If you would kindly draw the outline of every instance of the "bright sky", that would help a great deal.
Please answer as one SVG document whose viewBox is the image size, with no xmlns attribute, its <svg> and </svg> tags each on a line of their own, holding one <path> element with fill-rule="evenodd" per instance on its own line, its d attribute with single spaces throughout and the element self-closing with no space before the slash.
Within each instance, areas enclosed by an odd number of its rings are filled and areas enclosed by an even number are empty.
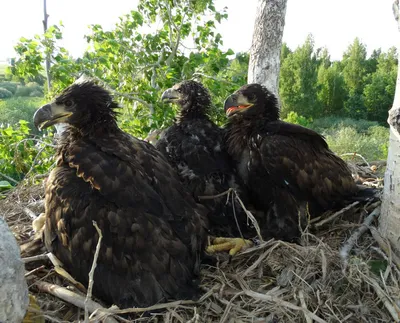
<svg viewBox="0 0 400 323">
<path fill-rule="evenodd" d="M 288 0 L 285 30 L 283 40 L 293 49 L 302 44 L 309 33 L 313 34 L 317 47 L 327 46 L 333 59 L 340 59 L 343 53 L 355 37 L 359 37 L 367 46 L 368 54 L 374 49 L 380 47 L 384 50 L 398 45 L 399 33 L 392 12 L 392 0 Z M 136 7 L 137 0 L 47 0 L 49 19 L 49 25 L 57 24 L 61 19 L 65 27 L 63 45 L 74 56 L 80 56 L 86 46 L 83 35 L 88 32 L 87 26 L 91 24 L 99 24 L 109 30 L 121 15 L 125 14 Z M 0 26 L 0 62 L 10 57 L 14 56 L 13 47 L 21 36 L 29 38 L 43 30 L 42 22 L 43 16 L 43 0 L 0 0 L 1 11 Z M 225 48 L 231 48 L 235 51 L 245 51 L 250 48 L 255 14 L 258 0 L 216 0 L 217 8 L 228 7 L 228 20 L 218 27 L 218 31 L 222 34 Z"/>
</svg>

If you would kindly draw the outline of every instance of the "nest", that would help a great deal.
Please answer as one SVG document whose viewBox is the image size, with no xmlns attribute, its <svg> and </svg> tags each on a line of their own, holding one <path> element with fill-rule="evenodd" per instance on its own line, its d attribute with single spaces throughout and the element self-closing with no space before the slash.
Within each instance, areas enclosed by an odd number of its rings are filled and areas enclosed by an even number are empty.
<svg viewBox="0 0 400 323">
<path fill-rule="evenodd" d="M 130 322 L 134 321 L 147 322 L 356 322 L 400 322 L 400 259 L 390 250 L 390 243 L 382 237 L 376 228 L 380 205 L 380 201 L 366 204 L 354 203 L 337 212 L 332 212 L 310 222 L 309 228 L 303 232 L 301 245 L 272 240 L 263 242 L 235 256 L 230 263 L 226 254 L 217 255 L 216 266 L 203 265 L 201 272 L 201 287 L 204 292 L 199 301 L 179 301 L 156 305 L 150 308 L 127 310 L 134 319 L 127 319 L 116 307 L 106 308 L 99 302 L 89 302 L 88 311 L 92 318 L 90 322 Z M 40 316 L 50 322 L 75 322 L 84 320 L 86 291 L 59 275 L 46 255 L 25 258 L 28 282 L 31 294 L 35 296 L 41 309 Z M 43 186 L 22 186 L 12 192 L 0 205 L 0 209 L 21 245 L 33 238 L 32 219 L 43 210 Z M 147 314 L 158 308 L 159 313 Z"/>
</svg>

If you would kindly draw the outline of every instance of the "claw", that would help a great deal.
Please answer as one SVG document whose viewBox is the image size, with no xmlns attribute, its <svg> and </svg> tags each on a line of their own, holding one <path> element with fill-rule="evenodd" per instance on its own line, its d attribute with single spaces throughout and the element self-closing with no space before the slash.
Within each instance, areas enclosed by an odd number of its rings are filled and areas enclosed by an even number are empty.
<svg viewBox="0 0 400 323">
<path fill-rule="evenodd" d="M 232 257 L 238 253 L 240 251 L 244 251 L 254 245 L 252 241 L 240 238 L 230 238 L 218 237 L 213 240 L 212 244 L 207 247 L 206 251 L 209 253 L 213 253 L 223 251 L 229 251 L 229 255 Z"/>
</svg>

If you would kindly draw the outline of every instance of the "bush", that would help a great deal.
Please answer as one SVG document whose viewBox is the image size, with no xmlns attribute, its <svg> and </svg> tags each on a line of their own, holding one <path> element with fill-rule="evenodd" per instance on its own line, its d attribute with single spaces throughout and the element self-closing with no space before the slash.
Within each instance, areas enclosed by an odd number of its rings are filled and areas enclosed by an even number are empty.
<svg viewBox="0 0 400 323">
<path fill-rule="evenodd" d="M 369 128 L 375 126 L 379 126 L 378 122 L 361 119 L 358 120 L 350 118 L 332 117 L 334 116 L 330 117 L 316 119 L 310 124 L 310 128 L 318 132 L 324 132 L 328 129 L 333 129 L 346 127 L 350 127 L 354 128 L 358 132 L 367 133 Z"/>
<path fill-rule="evenodd" d="M 29 87 L 21 85 L 19 85 L 16 90 L 15 95 L 17 97 L 28 97 L 33 90 Z"/>
<path fill-rule="evenodd" d="M 367 133 L 358 132 L 355 127 L 340 127 L 328 129 L 328 131 L 322 134 L 326 134 L 326 139 L 329 145 L 330 149 L 340 156 L 341 154 L 350 153 L 356 153 L 360 154 L 369 161 L 378 160 L 385 160 L 387 156 L 389 136 L 389 131 L 387 128 L 380 126 L 374 126 L 368 129 Z"/>
<path fill-rule="evenodd" d="M 13 97 L 6 100 L 0 101 L 0 124 L 8 124 L 12 125 L 17 124 L 19 120 L 27 120 L 30 127 L 34 133 L 38 133 L 37 131 L 33 126 L 32 122 L 34 113 L 38 108 L 44 104 L 44 98 L 21 98 Z"/>
<path fill-rule="evenodd" d="M 285 119 L 282 119 L 285 121 L 291 123 L 297 124 L 305 127 L 309 127 L 311 122 L 311 121 L 304 117 L 300 115 L 293 111 L 290 111 Z"/>
<path fill-rule="evenodd" d="M 47 144 L 52 142 L 52 136 L 47 134 L 39 138 L 31 135 L 28 126 L 28 122 L 21 120 L 15 126 L 0 125 L 0 172 L 9 176 L 16 180 L 20 180 L 31 170 L 39 173 L 43 173 L 47 172 L 53 162 L 54 150 Z M 41 153 L 40 158 L 35 159 L 39 152 Z M 33 165 L 34 160 L 35 160 L 35 164 Z"/>
<path fill-rule="evenodd" d="M 13 96 L 12 92 L 11 92 L 8 90 L 4 88 L 1 88 L 0 86 L 0 99 L 4 99 L 9 98 Z"/>
<path fill-rule="evenodd" d="M 18 83 L 14 82 L 1 82 L 0 84 L 0 88 L 2 88 L 6 89 L 12 93 L 13 94 L 15 94 L 16 91 L 18 86 Z"/>
</svg>

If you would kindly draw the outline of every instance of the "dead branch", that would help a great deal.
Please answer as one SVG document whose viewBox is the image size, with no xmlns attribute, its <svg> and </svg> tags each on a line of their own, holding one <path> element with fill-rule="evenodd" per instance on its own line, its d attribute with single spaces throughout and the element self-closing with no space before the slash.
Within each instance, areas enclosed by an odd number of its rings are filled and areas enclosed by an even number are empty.
<svg viewBox="0 0 400 323">
<path fill-rule="evenodd" d="M 42 264 L 41 266 L 30 271 L 25 274 L 25 277 L 28 277 L 45 268 L 44 264 L 43 266 Z"/>
<path fill-rule="evenodd" d="M 38 281 L 34 283 L 40 291 L 48 293 L 61 299 L 66 302 L 83 309 L 86 307 L 91 314 L 97 310 L 104 308 L 99 303 L 89 300 L 86 304 L 86 299 L 82 296 L 71 291 L 66 288 L 53 284 L 48 283 L 43 281 Z M 109 317 L 105 319 L 105 322 L 110 323 L 118 323 L 114 318 Z"/>
<path fill-rule="evenodd" d="M 331 222 L 335 219 L 349 210 L 360 203 L 361 202 L 357 201 L 336 212 L 328 217 L 325 218 L 318 222 L 315 221 L 317 221 L 321 218 L 320 217 L 313 219 L 310 222 L 311 224 L 316 223 L 313 225 L 317 228 L 318 228 L 326 224 Z"/>
<path fill-rule="evenodd" d="M 89 281 L 85 302 L 85 309 L 84 307 L 85 313 L 85 323 L 89 322 L 88 304 L 91 299 L 92 295 L 92 291 L 94 282 L 94 272 L 97 266 L 97 261 L 99 254 L 99 253 L 101 246 L 101 241 L 103 237 L 102 233 L 96 222 L 97 221 L 92 221 L 95 228 L 98 234 L 98 240 L 96 248 L 92 265 L 91 269 L 89 273 Z"/>
<path fill-rule="evenodd" d="M 356 156 L 360 158 L 366 163 L 369 168 L 370 166 L 370 165 L 366 159 L 360 154 L 356 153 L 343 153 L 345 154 L 341 154 L 340 157 L 345 156 L 354 156 L 352 157 Z"/>
<path fill-rule="evenodd" d="M 359 238 L 368 230 L 368 228 L 374 219 L 378 217 L 380 213 L 380 206 L 378 206 L 375 210 L 371 212 L 369 216 L 365 219 L 361 227 L 358 228 L 347 241 L 340 250 L 339 254 L 343 262 L 345 269 L 347 265 L 347 263 L 348 257 L 350 252 Z"/>
<path fill-rule="evenodd" d="M 237 85 L 234 83 L 214 76 L 208 75 L 200 72 L 196 72 L 191 76 L 196 77 L 194 76 L 199 76 L 214 80 L 215 81 L 224 83 L 232 85 Z"/>
<path fill-rule="evenodd" d="M 40 254 L 42 255 L 38 255 L 30 257 L 22 258 L 22 261 L 26 264 L 34 261 L 38 261 L 47 260 L 48 258 L 48 254 Z"/>
</svg>

